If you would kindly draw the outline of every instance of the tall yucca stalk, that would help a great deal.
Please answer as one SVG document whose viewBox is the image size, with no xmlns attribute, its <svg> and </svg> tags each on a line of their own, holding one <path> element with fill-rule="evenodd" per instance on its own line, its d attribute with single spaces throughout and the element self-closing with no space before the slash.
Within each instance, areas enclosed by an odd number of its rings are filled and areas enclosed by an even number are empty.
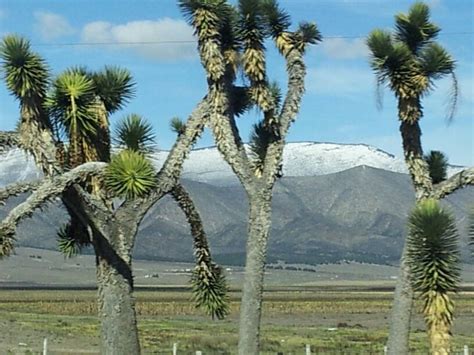
<svg viewBox="0 0 474 355">
<path fill-rule="evenodd" d="M 431 199 L 421 201 L 412 212 L 409 218 L 408 261 L 412 275 L 412 283 L 414 291 L 419 293 L 423 303 L 423 313 L 428 332 L 432 354 L 450 354 L 451 329 L 453 321 L 454 304 L 451 298 L 450 294 L 457 291 L 460 281 L 460 269 L 459 264 L 460 260 L 458 246 L 458 236 L 454 216 L 441 207 L 438 201 Z"/>
</svg>

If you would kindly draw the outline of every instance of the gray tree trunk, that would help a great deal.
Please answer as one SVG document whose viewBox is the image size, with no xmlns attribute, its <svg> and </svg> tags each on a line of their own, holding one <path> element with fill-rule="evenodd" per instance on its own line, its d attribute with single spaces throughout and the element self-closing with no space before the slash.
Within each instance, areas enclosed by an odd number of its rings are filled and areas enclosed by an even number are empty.
<svg viewBox="0 0 474 355">
<path fill-rule="evenodd" d="M 241 355 L 259 355 L 260 324 L 262 309 L 263 284 L 268 235 L 271 224 L 271 190 L 267 193 L 258 193 L 249 198 L 250 209 L 249 210 L 249 221 L 247 247 L 247 252 L 243 290 L 240 313 L 239 339 L 238 352 Z"/>
<path fill-rule="evenodd" d="M 111 228 L 111 235 L 107 238 L 96 232 L 94 236 L 94 246 L 96 254 L 98 294 L 98 311 L 101 322 L 101 354 L 114 355 L 131 355 L 140 354 L 140 345 L 139 341 L 135 308 L 135 300 L 133 294 L 133 279 L 131 265 L 131 251 L 135 234 L 126 234 L 115 226 Z M 112 221 L 113 225 L 119 223 L 123 226 L 125 222 Z M 134 233 L 137 231 L 128 231 Z"/>
<path fill-rule="evenodd" d="M 400 264 L 400 268 L 395 290 L 390 325 L 389 336 L 387 346 L 388 350 L 387 354 L 392 355 L 409 354 L 409 338 L 412 306 L 413 302 L 413 291 L 410 280 L 410 271 L 406 261 L 407 244 L 405 243 Z"/>
</svg>

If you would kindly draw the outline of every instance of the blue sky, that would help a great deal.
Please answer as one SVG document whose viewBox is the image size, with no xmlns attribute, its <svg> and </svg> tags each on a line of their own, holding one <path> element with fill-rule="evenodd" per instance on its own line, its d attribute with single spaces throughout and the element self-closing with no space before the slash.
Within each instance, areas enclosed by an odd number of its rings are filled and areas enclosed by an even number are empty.
<svg viewBox="0 0 474 355">
<path fill-rule="evenodd" d="M 113 123 L 129 112 L 138 113 L 150 120 L 156 129 L 158 147 L 168 149 L 174 141 L 174 134 L 170 133 L 168 126 L 169 119 L 174 116 L 186 118 L 206 91 L 205 77 L 196 52 L 191 29 L 184 21 L 175 0 L 0 0 L 0 36 L 10 33 L 19 33 L 30 39 L 34 47 L 48 62 L 54 75 L 73 65 L 84 65 L 92 69 L 99 69 L 105 65 L 117 65 L 129 68 L 137 84 L 136 96 L 125 109 L 112 117 Z M 313 141 L 370 144 L 401 157 L 401 144 L 398 129 L 396 104 L 390 91 L 384 90 L 384 103 L 382 111 L 376 108 L 374 77 L 370 70 L 364 38 L 373 28 L 392 28 L 394 14 L 406 11 L 413 2 L 401 0 L 281 0 L 280 4 L 289 12 L 295 24 L 303 20 L 316 22 L 325 39 L 323 43 L 310 49 L 307 55 L 307 89 L 298 119 L 292 127 L 287 141 Z M 424 100 L 425 116 L 422 121 L 424 148 L 445 151 L 453 164 L 474 165 L 473 38 L 474 34 L 473 5 L 472 0 L 429 0 L 433 19 L 443 30 L 438 39 L 458 61 L 457 73 L 461 89 L 461 95 L 455 121 L 448 126 L 446 122 L 446 103 L 450 90 L 450 80 L 438 81 L 437 90 Z M 0 130 L 12 129 L 18 116 L 18 105 L 8 93 L 4 85 L 0 85 Z M 268 68 L 270 78 L 285 86 L 285 69 L 283 61 L 269 42 Z M 244 140 L 248 137 L 250 125 L 258 120 L 258 113 L 253 111 L 238 120 Z M 198 146 L 213 145 L 212 137 L 205 133 Z M 153 42 L 157 41 L 169 43 L 124 46 L 123 42 Z M 177 44 L 168 41 L 191 41 Z"/>
</svg>

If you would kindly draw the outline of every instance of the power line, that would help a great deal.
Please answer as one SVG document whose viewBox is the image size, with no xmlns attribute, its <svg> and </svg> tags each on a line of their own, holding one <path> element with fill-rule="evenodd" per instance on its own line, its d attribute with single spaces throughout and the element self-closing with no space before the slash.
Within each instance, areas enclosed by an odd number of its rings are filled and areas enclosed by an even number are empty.
<svg viewBox="0 0 474 355">
<path fill-rule="evenodd" d="M 125 42 L 83 42 L 49 43 L 33 43 L 30 45 L 40 47 L 45 47 L 88 46 L 115 46 L 146 45 L 160 45 L 183 44 L 192 44 L 197 42 L 190 40 L 164 40 L 162 41 L 151 41 Z M 329 36 L 323 36 L 324 39 L 362 39 L 368 37 L 361 35 L 333 35 Z M 455 36 L 470 35 L 474 34 L 474 31 L 468 31 L 464 32 L 452 32 L 440 33 L 441 36 Z"/>
</svg>

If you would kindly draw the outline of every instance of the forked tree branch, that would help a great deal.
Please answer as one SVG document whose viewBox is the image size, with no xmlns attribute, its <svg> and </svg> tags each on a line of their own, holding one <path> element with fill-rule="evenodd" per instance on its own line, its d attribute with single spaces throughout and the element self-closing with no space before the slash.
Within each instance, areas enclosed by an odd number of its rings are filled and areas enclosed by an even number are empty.
<svg viewBox="0 0 474 355">
<path fill-rule="evenodd" d="M 3 205 L 7 199 L 14 196 L 18 196 L 20 194 L 33 191 L 34 190 L 43 182 L 41 181 L 35 181 L 33 182 L 21 182 L 8 185 L 5 187 L 0 189 L 0 205 Z"/>
<path fill-rule="evenodd" d="M 210 250 L 207 238 L 199 212 L 196 208 L 192 199 L 184 187 L 179 182 L 171 191 L 172 196 L 183 212 L 189 224 L 193 241 L 194 252 L 196 264 L 194 270 L 192 279 L 193 289 L 193 296 L 197 306 L 205 308 L 207 313 L 213 317 L 215 316 L 220 319 L 225 317 L 228 312 L 227 295 L 226 297 L 227 288 L 225 279 L 221 268 L 212 261 Z"/>
<path fill-rule="evenodd" d="M 106 163 L 94 162 L 90 162 L 82 165 L 66 173 L 52 177 L 46 178 L 33 194 L 28 197 L 26 201 L 20 204 L 10 211 L 8 215 L 0 225 L 0 256 L 9 255 L 13 249 L 13 241 L 17 226 L 21 220 L 32 215 L 34 211 L 42 206 L 53 198 L 59 196 L 69 187 L 76 183 L 84 181 L 88 178 L 94 176 L 100 176 L 105 172 Z"/>
<path fill-rule="evenodd" d="M 446 180 L 440 183 L 433 186 L 433 197 L 437 199 L 441 199 L 461 188 L 465 187 L 469 185 L 474 185 L 474 167 L 473 167 L 462 170 L 461 172 L 457 173 Z"/>
<path fill-rule="evenodd" d="M 158 173 L 156 178 L 157 182 L 157 186 L 148 196 L 124 202 L 122 207 L 136 214 L 136 218 L 140 222 L 148 210 L 165 195 L 171 191 L 178 182 L 180 177 L 184 162 L 188 156 L 195 143 L 202 133 L 209 118 L 209 104 L 208 99 L 206 96 L 198 105 L 192 113 L 185 125 L 185 129 L 178 137 L 175 143 L 169 153 L 166 160 Z"/>
<path fill-rule="evenodd" d="M 287 66 L 288 82 L 287 94 L 280 112 L 277 122 L 279 122 L 279 138 L 269 144 L 265 160 L 262 181 L 272 184 L 275 178 L 275 172 L 278 171 L 282 158 L 286 137 L 291 124 L 295 120 L 298 113 L 305 88 L 305 83 L 306 69 L 303 58 L 303 53 L 295 48 L 285 56 Z"/>
</svg>

